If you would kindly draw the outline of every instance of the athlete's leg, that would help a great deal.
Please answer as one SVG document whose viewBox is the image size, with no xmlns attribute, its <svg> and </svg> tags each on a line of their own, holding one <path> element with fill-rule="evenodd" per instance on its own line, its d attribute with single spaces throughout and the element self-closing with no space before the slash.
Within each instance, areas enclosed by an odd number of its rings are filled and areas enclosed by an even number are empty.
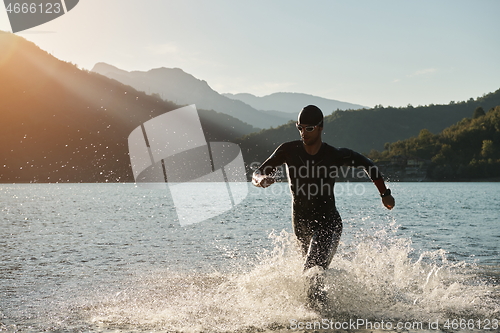
<svg viewBox="0 0 500 333">
<path fill-rule="evenodd" d="M 325 269 L 327 269 L 332 260 L 335 253 L 336 253 L 342 232 L 342 222 L 339 213 L 335 212 L 329 219 L 328 224 L 324 223 L 320 224 L 313 233 L 310 239 L 304 265 L 304 271 L 315 266 L 319 266 Z"/>
<path fill-rule="evenodd" d="M 315 266 L 319 266 L 325 269 L 327 269 L 332 260 L 335 253 L 338 247 L 342 231 L 342 223 L 340 223 L 330 230 L 321 230 L 314 233 L 311 237 L 304 265 L 304 271 Z"/>
<path fill-rule="evenodd" d="M 302 256 L 306 257 L 309 249 L 309 244 L 311 243 L 312 235 L 311 233 L 296 233 L 297 240 L 298 240 L 302 255 Z"/>
<path fill-rule="evenodd" d="M 324 272 L 330 264 L 337 249 L 342 231 L 342 222 L 340 221 L 334 227 L 317 231 L 312 235 L 304 266 L 304 271 L 309 277 L 309 287 L 307 291 L 307 296 L 309 301 L 309 305 L 316 311 L 322 311 L 328 309 L 328 297 L 325 289 Z M 318 272 L 310 269 L 314 267 L 322 267 Z"/>
<path fill-rule="evenodd" d="M 299 216 L 299 215 L 294 212 L 292 216 L 292 224 L 294 233 L 297 238 L 301 252 L 304 257 L 307 255 L 313 232 L 310 227 L 308 220 Z"/>
</svg>

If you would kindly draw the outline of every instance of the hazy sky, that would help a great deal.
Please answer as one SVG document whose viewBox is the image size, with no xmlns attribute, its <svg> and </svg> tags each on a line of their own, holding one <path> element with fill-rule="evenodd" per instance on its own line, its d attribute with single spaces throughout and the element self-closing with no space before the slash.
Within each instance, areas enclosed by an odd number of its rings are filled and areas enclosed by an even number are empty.
<svg viewBox="0 0 500 333">
<path fill-rule="evenodd" d="M 78 64 L 81 68 L 91 69 L 96 62 L 105 62 L 127 70 L 147 70 L 160 67 L 177 67 L 207 82 L 216 92 L 246 92 L 261 96 L 281 91 L 306 93 L 372 107 L 377 104 L 396 106 L 438 104 L 475 98 L 500 88 L 500 30 L 498 26 L 499 0 L 433 0 L 405 1 L 401 0 L 313 1 L 254 1 L 216 0 L 204 1 L 174 0 L 80 0 L 79 4 L 65 15 L 45 24 L 17 34 L 31 41 L 60 59 Z M 11 31 L 5 8 L 0 3 L 0 30 Z"/>
</svg>

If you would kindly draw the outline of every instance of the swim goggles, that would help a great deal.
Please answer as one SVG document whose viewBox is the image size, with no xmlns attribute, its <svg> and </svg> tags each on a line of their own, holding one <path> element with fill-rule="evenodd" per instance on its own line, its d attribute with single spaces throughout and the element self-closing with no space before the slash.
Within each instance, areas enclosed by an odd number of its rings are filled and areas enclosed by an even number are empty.
<svg viewBox="0 0 500 333">
<path fill-rule="evenodd" d="M 314 131 L 315 127 L 319 126 L 320 125 L 322 121 L 315 125 L 304 126 L 297 123 L 296 124 L 297 129 L 300 131 L 303 131 L 301 130 L 305 129 L 305 131 L 310 132 Z"/>
</svg>

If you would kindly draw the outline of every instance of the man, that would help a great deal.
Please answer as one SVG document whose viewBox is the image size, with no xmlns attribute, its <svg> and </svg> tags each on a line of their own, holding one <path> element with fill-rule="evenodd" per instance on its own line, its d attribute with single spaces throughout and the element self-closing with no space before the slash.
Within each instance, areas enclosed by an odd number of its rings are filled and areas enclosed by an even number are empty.
<svg viewBox="0 0 500 333">
<path fill-rule="evenodd" d="M 362 167 L 377 187 L 385 207 L 392 209 L 396 203 L 390 192 L 386 187 L 381 174 L 372 161 L 360 154 L 344 147 L 339 149 L 322 142 L 321 134 L 323 129 L 323 115 L 320 109 L 312 104 L 303 108 L 299 115 L 296 126 L 300 133 L 301 140 L 283 143 L 275 151 L 253 174 L 252 182 L 255 186 L 265 188 L 275 182 L 274 174 L 279 166 L 286 163 L 289 184 L 292 195 L 293 212 L 292 217 L 293 229 L 305 258 L 304 271 L 316 266 L 327 269 L 336 251 L 342 231 L 342 223 L 341 218 L 336 208 L 333 187 L 341 166 Z"/>
</svg>

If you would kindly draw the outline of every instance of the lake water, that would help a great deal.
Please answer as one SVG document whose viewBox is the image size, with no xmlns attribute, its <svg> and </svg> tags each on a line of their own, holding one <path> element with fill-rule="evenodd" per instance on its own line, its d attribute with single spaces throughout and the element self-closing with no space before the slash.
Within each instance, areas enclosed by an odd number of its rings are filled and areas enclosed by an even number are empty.
<svg viewBox="0 0 500 333">
<path fill-rule="evenodd" d="M 388 211 L 382 206 L 375 187 L 368 183 L 337 183 L 337 205 L 344 221 L 344 230 L 339 250 L 326 274 L 326 286 L 329 297 L 329 310 L 319 316 L 306 305 L 306 279 L 302 274 L 302 262 L 291 233 L 290 198 L 286 184 L 276 184 L 266 189 L 250 188 L 247 198 L 234 209 L 203 222 L 186 226 L 179 225 L 169 191 L 137 188 L 134 184 L 0 184 L 1 211 L 0 222 L 0 331 L 115 332 L 226 332 L 299 331 L 312 322 L 333 325 L 363 320 L 360 329 L 383 329 L 382 323 L 418 323 L 407 331 L 415 332 L 434 329 L 429 323 L 437 322 L 441 331 L 447 323 L 497 331 L 500 317 L 500 183 L 390 183 L 397 203 L 395 209 Z"/>
</svg>

